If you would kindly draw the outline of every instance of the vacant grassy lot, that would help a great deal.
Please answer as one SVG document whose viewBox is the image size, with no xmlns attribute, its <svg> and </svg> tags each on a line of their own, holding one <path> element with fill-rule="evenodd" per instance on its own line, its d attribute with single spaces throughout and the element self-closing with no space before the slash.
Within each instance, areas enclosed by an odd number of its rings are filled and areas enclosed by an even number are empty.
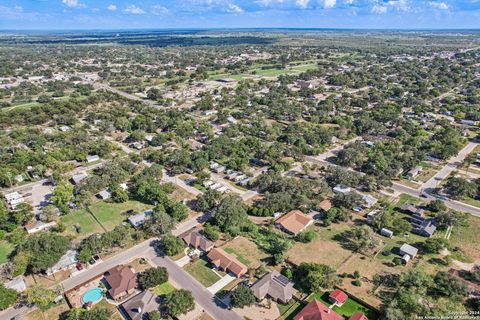
<svg viewBox="0 0 480 320">
<path fill-rule="evenodd" d="M 239 236 L 234 239 L 226 244 L 223 248 L 226 252 L 230 253 L 236 256 L 238 260 L 247 266 L 251 268 L 256 268 L 260 266 L 263 259 L 267 258 L 268 255 L 258 249 L 258 247 L 251 241 L 243 237 Z"/>
<path fill-rule="evenodd" d="M 8 257 L 12 251 L 13 251 L 14 247 L 13 245 L 6 241 L 0 240 L 0 264 L 2 264 L 8 261 Z"/>
<path fill-rule="evenodd" d="M 61 222 L 66 225 L 65 235 L 71 235 L 77 237 L 83 238 L 91 234 L 95 233 L 99 233 L 103 232 L 102 227 L 95 220 L 90 213 L 85 210 L 72 210 L 70 213 L 60 218 Z M 79 233 L 76 232 L 75 225 L 79 225 L 81 229 Z"/>
<path fill-rule="evenodd" d="M 286 256 L 290 261 L 296 264 L 300 264 L 302 262 L 312 262 L 326 264 L 331 266 L 337 268 L 350 256 L 352 255 L 352 252 L 342 247 L 340 243 L 334 240 L 334 237 L 351 228 L 351 224 L 343 223 L 341 224 L 333 224 L 326 228 L 321 228 L 319 229 L 317 238 L 313 241 L 309 243 L 296 243 L 291 249 L 287 251 Z"/>
<path fill-rule="evenodd" d="M 185 266 L 184 269 L 191 275 L 206 287 L 210 286 L 217 282 L 221 278 L 213 272 L 210 266 L 209 262 L 203 259 L 200 259 L 196 261 Z"/>
<path fill-rule="evenodd" d="M 463 253 L 465 262 L 476 262 L 480 261 L 480 238 L 478 235 L 478 230 L 480 230 L 480 218 L 470 216 L 469 221 L 469 225 L 466 227 L 454 227 L 450 239 L 450 243 L 452 248 L 458 247 L 461 251 Z"/>
<path fill-rule="evenodd" d="M 166 295 L 171 292 L 175 290 L 175 288 L 168 282 L 166 282 L 162 284 L 157 286 L 153 289 L 153 292 L 158 296 L 162 296 Z"/>
<path fill-rule="evenodd" d="M 89 208 L 101 224 L 108 230 L 112 230 L 118 225 L 122 223 L 127 217 L 126 212 L 129 210 L 133 210 L 138 213 L 147 210 L 150 206 L 137 201 L 128 201 L 124 203 L 112 203 L 101 201 L 93 203 Z"/>
<path fill-rule="evenodd" d="M 332 308 L 333 310 L 347 319 L 353 315 L 354 313 L 359 312 L 364 314 L 369 318 L 367 319 L 373 320 L 378 319 L 378 314 L 352 299 L 353 298 L 349 298 L 340 308 L 336 306 Z M 308 301 L 312 301 L 314 298 L 321 302 L 327 306 L 330 306 L 331 304 L 328 299 L 329 295 L 329 292 L 325 292 L 319 291 L 313 295 L 308 298 Z"/>
</svg>

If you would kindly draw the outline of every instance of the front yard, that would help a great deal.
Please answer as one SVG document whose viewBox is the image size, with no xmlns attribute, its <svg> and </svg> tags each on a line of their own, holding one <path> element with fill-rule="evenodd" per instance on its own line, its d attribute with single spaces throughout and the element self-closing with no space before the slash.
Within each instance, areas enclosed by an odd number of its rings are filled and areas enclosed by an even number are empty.
<svg viewBox="0 0 480 320">
<path fill-rule="evenodd" d="M 154 294 L 158 296 L 164 296 L 175 290 L 175 288 L 168 282 L 166 282 L 162 284 L 157 286 L 154 288 L 153 289 Z"/>
<path fill-rule="evenodd" d="M 185 270 L 202 284 L 206 287 L 209 287 L 221 279 L 211 268 L 209 262 L 204 259 L 200 259 L 196 261 L 188 264 L 184 268 Z"/>
</svg>

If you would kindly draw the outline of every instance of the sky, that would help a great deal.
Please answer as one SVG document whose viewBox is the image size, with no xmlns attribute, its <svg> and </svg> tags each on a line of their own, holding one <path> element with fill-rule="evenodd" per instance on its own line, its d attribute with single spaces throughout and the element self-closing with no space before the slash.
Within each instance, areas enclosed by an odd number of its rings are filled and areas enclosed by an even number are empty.
<svg viewBox="0 0 480 320">
<path fill-rule="evenodd" d="M 480 0 L 122 0 L 118 1 L 108 0 L 0 0 L 0 30 L 83 29 L 140 29 L 151 28 L 155 29 L 210 28 L 349 28 L 372 29 L 450 29 L 457 28 L 480 29 Z"/>
</svg>

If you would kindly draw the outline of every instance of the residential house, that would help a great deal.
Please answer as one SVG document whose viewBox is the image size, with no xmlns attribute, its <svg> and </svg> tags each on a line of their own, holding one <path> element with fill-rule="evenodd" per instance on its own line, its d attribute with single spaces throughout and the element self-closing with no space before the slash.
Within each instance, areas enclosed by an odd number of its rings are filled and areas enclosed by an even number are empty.
<svg viewBox="0 0 480 320">
<path fill-rule="evenodd" d="M 386 228 L 382 228 L 380 231 L 380 234 L 386 237 L 391 238 L 392 238 L 394 234 L 393 231 L 390 230 Z"/>
<path fill-rule="evenodd" d="M 128 295 L 132 294 L 136 290 L 137 282 L 136 275 L 130 267 L 121 265 L 122 266 L 117 266 L 109 270 L 105 273 L 105 280 L 108 285 L 108 292 L 113 299 L 118 301 Z"/>
<path fill-rule="evenodd" d="M 72 183 L 72 184 L 76 185 L 82 181 L 83 179 L 87 178 L 87 174 L 83 173 L 75 175 L 70 179 Z"/>
<path fill-rule="evenodd" d="M 296 86 L 300 89 L 313 89 L 314 87 L 312 83 L 308 81 L 303 80 L 299 80 L 296 82 Z"/>
<path fill-rule="evenodd" d="M 105 189 L 101 191 L 96 195 L 97 197 L 98 198 L 102 200 L 106 200 L 110 198 L 112 196 L 112 192 L 110 191 L 111 190 Z"/>
<path fill-rule="evenodd" d="M 284 215 L 277 219 L 275 223 L 277 227 L 281 229 L 290 234 L 296 235 L 303 231 L 310 225 L 315 221 L 312 218 L 306 215 L 302 212 L 298 210 L 293 210 L 288 213 Z"/>
<path fill-rule="evenodd" d="M 35 221 L 25 225 L 25 230 L 26 230 L 28 234 L 33 234 L 40 231 L 47 230 L 57 225 L 57 222 L 54 221 L 46 223 L 46 222 L 39 221 Z"/>
<path fill-rule="evenodd" d="M 401 246 L 399 252 L 401 256 L 402 254 L 402 260 L 405 264 L 409 262 L 412 259 L 416 257 L 418 253 L 418 249 L 406 243 Z"/>
<path fill-rule="evenodd" d="M 340 307 L 347 301 L 348 297 L 348 295 L 344 292 L 338 289 L 335 289 L 329 296 L 329 301 L 339 307 Z"/>
<path fill-rule="evenodd" d="M 27 289 L 27 284 L 25 279 L 22 275 L 18 275 L 20 276 L 15 277 L 11 280 L 5 283 L 4 284 L 5 288 L 11 289 L 15 290 L 20 293 L 26 291 Z"/>
<path fill-rule="evenodd" d="M 133 227 L 136 228 L 140 227 L 145 222 L 147 218 L 151 217 L 153 214 L 153 210 L 148 210 L 143 212 L 129 217 L 128 220 Z"/>
<path fill-rule="evenodd" d="M 327 212 L 332 208 L 332 202 L 330 200 L 326 199 L 319 203 L 319 209 L 326 213 Z"/>
<path fill-rule="evenodd" d="M 349 319 L 350 320 L 368 320 L 367 316 L 366 316 L 363 314 L 359 312 L 357 312 L 353 314 Z"/>
<path fill-rule="evenodd" d="M 154 311 L 159 311 L 160 308 L 159 297 L 154 294 L 149 290 L 146 290 L 133 297 L 127 301 L 120 305 L 121 309 L 125 312 L 123 314 L 127 316 L 127 319 L 132 320 L 141 320 L 146 319 L 147 314 Z"/>
<path fill-rule="evenodd" d="M 86 162 L 87 164 L 90 163 L 96 162 L 100 160 L 100 157 L 97 155 L 90 155 L 86 157 Z"/>
<path fill-rule="evenodd" d="M 187 244 L 188 245 L 196 249 L 206 252 L 207 252 L 214 248 L 214 244 L 203 235 L 201 233 L 199 227 L 195 227 L 191 229 L 180 235 L 180 236 Z"/>
<path fill-rule="evenodd" d="M 75 268 L 78 262 L 77 258 L 78 254 L 78 251 L 74 250 L 68 250 L 65 255 L 63 255 L 57 263 L 53 266 L 47 269 L 46 272 L 47 275 L 51 275 L 61 271 L 63 271 Z"/>
<path fill-rule="evenodd" d="M 256 298 L 262 301 L 266 295 L 270 296 L 273 300 L 284 304 L 289 302 L 296 293 L 297 292 L 293 287 L 294 284 L 289 279 L 282 275 L 278 272 L 274 270 L 263 277 L 252 285 L 251 288 Z"/>
<path fill-rule="evenodd" d="M 406 176 L 408 179 L 412 179 L 419 175 L 422 171 L 423 170 L 422 167 L 418 166 L 412 169 L 407 172 Z"/>
<path fill-rule="evenodd" d="M 374 206 L 378 201 L 378 199 L 370 195 L 363 195 L 362 198 L 364 202 L 364 207 L 366 208 L 370 208 Z"/>
<path fill-rule="evenodd" d="M 412 233 L 420 235 L 420 236 L 429 237 L 433 236 L 434 232 L 435 232 L 437 227 L 434 219 L 413 219 L 411 220 L 412 224 Z"/>
<path fill-rule="evenodd" d="M 213 248 L 207 255 L 208 259 L 218 268 L 226 272 L 229 272 L 233 274 L 237 277 L 243 276 L 248 270 L 248 269 L 245 265 L 238 261 L 236 257 L 227 253 L 221 248 Z"/>
<path fill-rule="evenodd" d="M 346 186 L 342 185 L 339 184 L 333 188 L 333 192 L 339 194 L 347 194 L 351 192 L 352 190 L 351 188 Z"/>
<path fill-rule="evenodd" d="M 306 305 L 292 320 L 344 320 L 344 318 L 332 309 L 328 307 L 316 299 L 314 299 Z"/>
<path fill-rule="evenodd" d="M 12 209 L 15 209 L 18 204 L 25 202 L 25 200 L 21 194 L 17 192 L 13 192 L 11 193 L 5 194 L 4 197 L 7 203 L 8 204 L 9 204 Z"/>
</svg>

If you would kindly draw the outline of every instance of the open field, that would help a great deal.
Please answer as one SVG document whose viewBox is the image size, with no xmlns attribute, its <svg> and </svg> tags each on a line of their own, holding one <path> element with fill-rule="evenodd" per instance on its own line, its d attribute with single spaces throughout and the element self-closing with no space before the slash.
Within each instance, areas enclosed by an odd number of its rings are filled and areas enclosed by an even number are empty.
<svg viewBox="0 0 480 320">
<path fill-rule="evenodd" d="M 142 203 L 137 201 L 130 200 L 124 203 L 116 203 L 100 201 L 96 202 L 89 207 L 91 211 L 102 225 L 108 230 L 112 230 L 116 226 L 120 224 L 127 218 L 126 211 L 130 210 L 134 210 L 136 213 L 144 211 L 151 207 L 151 206 Z"/>
<path fill-rule="evenodd" d="M 206 287 L 208 287 L 212 285 L 220 279 L 218 275 L 213 272 L 209 266 L 209 262 L 203 259 L 200 259 L 196 261 L 185 266 L 184 269 L 191 275 Z"/>
<path fill-rule="evenodd" d="M 61 217 L 60 221 L 65 224 L 66 228 L 64 234 L 82 238 L 94 233 L 98 233 L 103 232 L 102 227 L 95 220 L 90 213 L 83 209 L 81 210 L 73 210 L 68 214 Z M 75 231 L 75 225 L 80 225 L 80 232 Z"/>
<path fill-rule="evenodd" d="M 47 311 L 36 310 L 27 314 L 23 319 L 26 320 L 42 320 L 59 319 L 61 314 L 69 310 L 70 309 L 66 302 L 63 302 L 58 305 L 52 307 L 46 310 Z"/>
<path fill-rule="evenodd" d="M 291 262 L 295 264 L 299 264 L 302 262 L 313 262 L 325 264 L 338 268 L 348 257 L 352 255 L 351 251 L 344 248 L 336 241 L 333 238 L 351 227 L 347 224 L 333 224 L 326 228 L 321 228 L 319 229 L 317 238 L 313 241 L 309 243 L 296 243 L 286 254 L 286 258 Z"/>
<path fill-rule="evenodd" d="M 260 266 L 262 262 L 268 255 L 258 249 L 258 248 L 254 243 L 247 239 L 243 237 L 239 236 L 234 239 L 226 244 L 223 248 L 226 252 L 230 253 L 235 255 L 240 262 L 251 268 L 256 268 Z"/>
<path fill-rule="evenodd" d="M 453 248 L 458 247 L 463 254 L 458 253 L 463 256 L 463 260 L 466 262 L 480 262 L 480 238 L 478 235 L 478 230 L 480 230 L 480 218 L 475 217 L 471 216 L 469 219 L 469 225 L 466 227 L 453 227 L 452 234 L 450 240 L 451 247 Z"/>
</svg>

